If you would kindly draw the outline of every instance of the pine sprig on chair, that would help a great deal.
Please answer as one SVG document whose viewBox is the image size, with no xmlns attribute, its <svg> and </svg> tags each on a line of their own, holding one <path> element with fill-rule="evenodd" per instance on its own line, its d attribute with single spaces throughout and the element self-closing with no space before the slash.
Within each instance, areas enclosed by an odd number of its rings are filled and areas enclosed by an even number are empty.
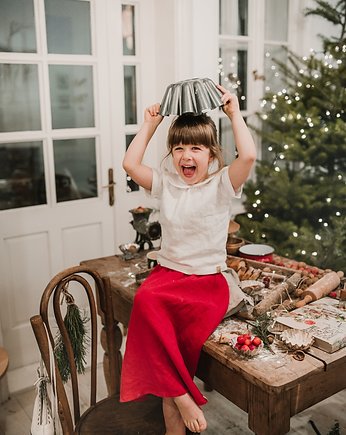
<svg viewBox="0 0 346 435">
<path fill-rule="evenodd" d="M 67 305 L 67 310 L 64 319 L 64 323 L 72 346 L 77 373 L 82 374 L 85 372 L 87 349 L 90 342 L 86 325 L 89 319 L 79 308 L 74 302 L 73 296 L 68 293 L 66 288 L 64 291 L 64 295 Z M 59 331 L 55 338 L 55 348 L 54 352 L 56 357 L 58 368 L 63 382 L 67 382 L 71 375 L 71 370 L 65 345 Z"/>
</svg>

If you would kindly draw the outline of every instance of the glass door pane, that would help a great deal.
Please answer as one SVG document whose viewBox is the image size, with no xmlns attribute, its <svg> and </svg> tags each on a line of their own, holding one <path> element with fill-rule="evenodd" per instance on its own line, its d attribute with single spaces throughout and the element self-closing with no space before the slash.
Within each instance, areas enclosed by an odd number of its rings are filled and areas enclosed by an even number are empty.
<svg viewBox="0 0 346 435">
<path fill-rule="evenodd" d="M 42 142 L 38 141 L 34 142 L 0 143 L 0 210 L 31 206 L 46 203 L 46 192 L 44 175 L 43 148 Z"/>
<path fill-rule="evenodd" d="M 223 41 L 221 45 L 220 50 L 220 63 L 219 67 L 220 71 L 220 84 L 234 91 L 236 91 L 239 99 L 241 109 L 246 111 L 247 103 L 246 105 L 247 91 L 247 64 L 248 54 L 247 45 L 248 44 L 234 41 L 230 42 Z"/>
<path fill-rule="evenodd" d="M 285 64 L 287 60 L 287 51 L 280 46 L 274 45 L 265 45 L 264 75 L 265 78 L 264 83 L 265 89 L 264 87 L 265 92 L 269 91 L 273 92 L 277 92 L 283 88 L 284 82 L 284 78 L 281 73 L 279 73 L 277 65 L 275 61 Z"/>
<path fill-rule="evenodd" d="M 94 107 L 93 84 L 93 75 L 92 66 L 86 65 L 49 65 L 50 90 L 52 117 L 52 125 L 53 129 L 94 127 Z"/>
<path fill-rule="evenodd" d="M 78 139 L 54 140 L 53 144 L 54 152 L 55 181 L 56 187 L 57 202 L 94 197 L 97 197 L 97 182 L 96 163 L 95 138 L 83 138 Z"/>
<path fill-rule="evenodd" d="M 128 5 L 122 4 L 122 26 L 123 48 L 123 55 L 136 55 L 135 38 L 135 5 Z"/>
<path fill-rule="evenodd" d="M 273 41 L 287 41 L 288 33 L 288 0 L 266 0 L 265 7 L 265 39 Z"/>
<path fill-rule="evenodd" d="M 219 0 L 219 33 L 222 35 L 241 35 L 243 36 L 248 35 L 248 0 Z"/>
<path fill-rule="evenodd" d="M 127 186 L 126 188 L 127 192 L 139 191 L 139 186 L 127 173 L 126 178 L 126 182 Z M 126 151 L 129 146 L 132 140 L 134 139 L 135 135 L 136 134 L 127 134 L 126 137 Z"/>
<path fill-rule="evenodd" d="M 124 94 L 125 108 L 125 122 L 128 126 L 128 124 L 137 124 L 137 106 L 136 83 L 136 67 L 133 65 L 124 65 L 124 88 L 125 96 Z"/>
<path fill-rule="evenodd" d="M 91 54 L 91 37 L 90 14 L 90 5 L 89 1 L 54 0 L 45 0 L 45 8 L 47 35 L 48 52 L 59 54 Z"/>
<path fill-rule="evenodd" d="M 230 123 L 229 119 L 224 117 L 224 118 L 219 119 L 219 135 L 220 143 L 225 164 L 228 165 L 235 159 L 235 153 L 236 149 L 232 129 L 231 123 Z"/>
<path fill-rule="evenodd" d="M 0 132 L 26 131 L 31 130 L 41 130 L 39 90 L 38 69 L 37 65 L 27 64 L 16 64 L 2 63 L 0 66 Z"/>
<path fill-rule="evenodd" d="M 33 0 L 1 0 L 0 5 L 1 10 L 0 17 L 0 51 L 5 52 L 32 53 L 36 52 L 36 45 L 35 22 L 34 9 Z"/>
</svg>

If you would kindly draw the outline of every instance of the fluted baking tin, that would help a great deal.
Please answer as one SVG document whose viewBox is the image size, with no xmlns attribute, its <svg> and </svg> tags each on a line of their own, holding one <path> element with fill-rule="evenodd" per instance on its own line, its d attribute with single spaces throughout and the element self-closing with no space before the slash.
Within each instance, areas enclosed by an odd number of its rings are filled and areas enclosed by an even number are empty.
<svg viewBox="0 0 346 435">
<path fill-rule="evenodd" d="M 192 79 L 186 80 L 172 84 L 167 88 L 161 103 L 160 112 L 161 116 L 176 115 L 180 115 L 184 113 L 191 112 L 197 114 L 202 114 L 223 105 L 221 98 L 222 94 L 211 79 L 207 78 L 196 78 Z"/>
</svg>

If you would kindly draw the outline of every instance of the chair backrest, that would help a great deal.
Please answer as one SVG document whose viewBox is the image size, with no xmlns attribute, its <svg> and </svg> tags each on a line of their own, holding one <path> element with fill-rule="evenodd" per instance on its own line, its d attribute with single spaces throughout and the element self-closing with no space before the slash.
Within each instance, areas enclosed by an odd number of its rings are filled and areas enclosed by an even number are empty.
<svg viewBox="0 0 346 435">
<path fill-rule="evenodd" d="M 64 434 L 72 434 L 80 418 L 81 412 L 79 393 L 79 382 L 72 343 L 64 321 L 64 313 L 67 305 L 61 302 L 64 298 L 71 302 L 71 298 L 80 300 L 83 293 L 83 308 L 87 309 L 88 322 L 86 326 L 88 330 L 88 336 L 90 347 L 90 380 L 90 397 L 89 406 L 96 404 L 97 381 L 97 343 L 98 339 L 97 322 L 97 309 L 102 316 L 107 339 L 109 346 L 114 338 L 113 334 L 111 304 L 109 286 L 109 279 L 102 280 L 96 272 L 84 266 L 76 266 L 65 270 L 54 276 L 45 289 L 41 298 L 40 309 L 40 315 L 33 316 L 30 320 L 39 348 L 49 376 L 51 379 L 48 339 L 54 348 L 54 338 L 59 334 L 65 348 L 70 370 L 70 375 L 72 391 L 73 413 L 73 418 L 62 377 L 58 369 L 57 361 L 55 357 L 56 377 L 56 388 L 58 400 L 58 409 L 60 420 Z M 112 352 L 110 352 L 110 371 L 115 367 Z M 113 379 L 115 374 L 111 374 Z"/>
</svg>

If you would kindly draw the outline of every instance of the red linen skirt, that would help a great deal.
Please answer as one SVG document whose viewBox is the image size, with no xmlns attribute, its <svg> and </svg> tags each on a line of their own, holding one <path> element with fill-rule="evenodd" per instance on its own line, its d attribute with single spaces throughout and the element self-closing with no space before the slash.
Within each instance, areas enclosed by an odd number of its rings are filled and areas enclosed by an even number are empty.
<svg viewBox="0 0 346 435">
<path fill-rule="evenodd" d="M 122 369 L 120 398 L 122 402 L 144 399 L 146 395 L 152 394 L 161 397 L 177 397 L 188 392 L 199 406 L 208 402 L 193 382 L 202 346 L 221 321 L 227 309 L 229 300 L 229 291 L 227 282 L 221 273 L 209 275 L 189 275 L 157 265 L 153 270 L 145 282 L 141 285 L 136 294 L 130 320 L 125 354 Z"/>
</svg>

